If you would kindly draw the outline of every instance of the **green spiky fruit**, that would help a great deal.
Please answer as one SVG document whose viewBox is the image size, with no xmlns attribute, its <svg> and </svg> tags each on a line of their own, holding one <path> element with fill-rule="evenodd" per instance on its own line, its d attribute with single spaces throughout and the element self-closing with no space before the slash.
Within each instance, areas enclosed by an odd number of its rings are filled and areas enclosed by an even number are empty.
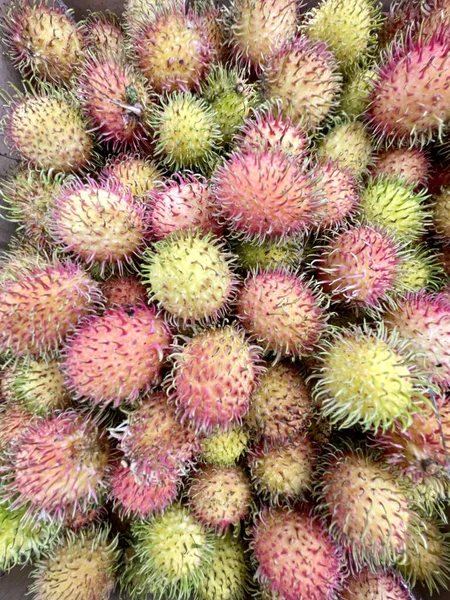
<svg viewBox="0 0 450 600">
<path fill-rule="evenodd" d="M 385 430 L 391 428 L 396 420 L 404 426 L 411 424 L 411 413 L 420 409 L 420 403 L 426 400 L 425 393 L 429 385 L 427 378 L 414 364 L 415 355 L 410 344 L 394 332 L 388 334 L 381 322 L 376 329 L 371 329 L 367 326 L 344 329 L 332 339 L 325 342 L 321 355 L 321 365 L 316 373 L 318 380 L 315 387 L 315 394 L 323 415 L 340 428 L 352 426 L 357 423 L 365 430 L 378 428 Z"/>
<path fill-rule="evenodd" d="M 373 87 L 375 75 L 375 71 L 371 69 L 364 69 L 360 68 L 351 73 L 349 80 L 344 86 L 340 101 L 340 105 L 346 116 L 350 118 L 355 118 L 364 113 L 370 101 L 370 97 Z"/>
<path fill-rule="evenodd" d="M 137 575 L 145 578 L 147 589 L 158 597 L 165 597 L 171 600 L 188 600 L 194 590 L 198 589 L 205 579 L 204 571 L 211 562 L 214 549 L 214 537 L 193 516 L 188 509 L 179 505 L 174 505 L 161 515 L 156 515 L 146 521 L 135 521 L 131 526 L 134 543 L 135 556 L 130 560 L 130 568 L 125 581 L 130 583 L 129 589 L 133 590 L 133 567 L 136 566 Z"/>
<path fill-rule="evenodd" d="M 340 598 L 343 600 L 413 600 L 411 593 L 405 582 L 397 575 L 386 570 L 373 572 L 368 568 L 363 568 L 360 572 L 352 573 L 346 580 L 343 588 L 340 592 Z"/>
<path fill-rule="evenodd" d="M 124 27 L 128 37 L 135 35 L 139 32 L 143 23 L 147 23 L 152 16 L 156 16 L 156 10 L 159 5 L 166 3 L 166 4 L 170 4 L 164 0 L 125 0 L 124 5 L 123 21 Z"/>
<path fill-rule="evenodd" d="M 212 69 L 202 87 L 201 94 L 215 112 L 217 122 L 220 128 L 224 144 L 229 144 L 237 130 L 243 125 L 251 110 L 257 106 L 260 100 L 258 91 L 254 85 L 248 83 L 243 72 L 236 69 L 227 69 L 219 65 Z"/>
<path fill-rule="evenodd" d="M 117 570 L 119 554 L 118 549 L 118 536 L 112 537 L 108 527 L 100 529 L 91 526 L 76 533 L 66 530 L 64 538 L 49 550 L 46 558 L 39 561 L 32 575 L 34 581 L 29 591 L 33 592 L 35 600 L 75 600 L 75 598 L 83 598 L 91 600 L 108 600 L 115 586 L 115 574 Z"/>
<path fill-rule="evenodd" d="M 243 427 L 235 427 L 225 431 L 218 429 L 202 439 L 202 449 L 201 458 L 206 462 L 220 466 L 231 466 L 235 464 L 247 450 L 248 446 L 248 435 Z"/>
<path fill-rule="evenodd" d="M 274 270 L 284 267 L 289 267 L 296 269 L 300 266 L 302 255 L 302 238 L 294 236 L 281 240 L 275 240 L 267 239 L 262 242 L 250 241 L 242 241 L 235 244 L 234 248 L 239 266 L 247 271 L 259 269 L 266 270 Z"/>
<path fill-rule="evenodd" d="M 397 237 L 410 242 L 418 240 L 423 236 L 430 221 L 430 214 L 425 205 L 428 196 L 423 191 L 415 192 L 414 187 L 406 184 L 400 180 L 382 176 L 370 180 L 361 194 L 362 199 L 360 207 L 362 216 L 375 226 L 380 226 Z"/>
<path fill-rule="evenodd" d="M 372 50 L 376 42 L 376 36 L 374 32 L 379 24 L 380 7 L 371 0 L 324 0 L 306 16 L 304 25 L 306 33 L 312 40 L 325 41 L 333 52 L 341 65 L 341 68 L 345 69 L 354 64 Z"/>
<path fill-rule="evenodd" d="M 108 178 L 114 178 L 118 180 L 121 185 L 130 189 L 134 198 L 144 198 L 148 192 L 157 188 L 162 176 L 156 166 L 147 159 L 143 158 L 136 154 L 126 154 L 124 153 L 110 158 L 105 166 L 101 171 L 101 176 Z"/>
<path fill-rule="evenodd" d="M 414 246 L 410 256 L 401 264 L 396 286 L 396 293 L 400 295 L 410 292 L 419 292 L 425 289 L 431 291 L 437 291 L 445 280 L 445 272 L 439 261 L 439 255 L 436 250 L 426 245 L 422 244 Z"/>
<path fill-rule="evenodd" d="M 6 141 L 11 151 L 15 152 L 25 161 L 32 166 L 39 169 L 51 169 L 58 172 L 76 172 L 86 167 L 93 157 L 93 141 L 81 112 L 78 102 L 72 94 L 47 87 L 40 86 L 39 91 L 31 92 L 25 95 L 19 94 L 11 100 L 2 125 Z"/>
<path fill-rule="evenodd" d="M 213 553 L 209 564 L 205 567 L 204 574 L 204 578 L 197 591 L 200 600 L 244 600 L 248 595 L 250 586 L 251 578 L 250 566 L 242 542 L 231 535 L 214 538 Z"/>
<path fill-rule="evenodd" d="M 152 249 L 145 252 L 142 265 L 143 281 L 149 288 L 150 297 L 170 314 L 185 322 L 217 320 L 234 294 L 235 279 L 230 268 L 232 256 L 224 251 L 223 244 L 211 235 L 204 235 L 198 232 L 177 232 L 154 244 Z"/>
<path fill-rule="evenodd" d="M 438 194 L 434 197 L 433 210 L 433 228 L 439 238 L 443 240 L 445 244 L 449 245 L 450 239 L 450 187 L 443 187 Z"/>
<path fill-rule="evenodd" d="M 359 178 L 363 175 L 367 168 L 370 160 L 373 149 L 370 137 L 364 125 L 358 121 L 348 121 L 336 125 L 322 140 L 318 148 L 318 156 L 323 159 L 327 158 L 336 161 L 344 168 L 346 168 Z"/>
</svg>

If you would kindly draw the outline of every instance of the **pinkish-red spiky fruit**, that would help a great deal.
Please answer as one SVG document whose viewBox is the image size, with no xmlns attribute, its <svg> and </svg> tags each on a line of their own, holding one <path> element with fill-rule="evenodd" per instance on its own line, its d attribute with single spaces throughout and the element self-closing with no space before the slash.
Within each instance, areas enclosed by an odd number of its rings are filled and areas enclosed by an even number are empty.
<svg viewBox="0 0 450 600">
<path fill-rule="evenodd" d="M 359 194 L 357 181 L 353 174 L 348 170 L 342 167 L 336 162 L 328 159 L 325 163 L 319 166 L 316 171 L 318 192 L 324 201 L 319 207 L 316 213 L 319 229 L 326 229 L 335 228 L 345 223 L 347 219 L 353 215 L 357 210 L 361 199 Z"/>
<path fill-rule="evenodd" d="M 406 144 L 422 145 L 434 139 L 440 139 L 446 123 L 450 117 L 450 75 L 448 67 L 450 56 L 450 42 L 444 30 L 429 38 L 420 35 L 415 39 L 409 36 L 403 44 L 394 44 L 389 54 L 380 67 L 374 82 L 374 87 L 369 108 L 368 117 L 376 135 L 387 140 L 397 140 Z"/>
<path fill-rule="evenodd" d="M 6 275 L 0 283 L 0 318 L 2 325 L 0 332 L 0 352 L 12 353 L 17 356 L 24 356 L 50 354 L 57 352 L 67 336 L 76 326 L 79 320 L 98 306 L 101 297 L 98 286 L 80 266 L 70 261 L 33 261 L 28 265 L 18 260 L 13 275 Z"/>
<path fill-rule="evenodd" d="M 84 111 L 90 120 L 92 129 L 95 130 L 100 140 L 110 144 L 113 150 L 124 147 L 133 149 L 144 148 L 149 146 L 151 136 L 148 124 L 148 117 L 151 100 L 149 89 L 144 78 L 124 61 L 119 55 L 101 55 L 86 57 L 78 84 L 78 89 Z"/>
<path fill-rule="evenodd" d="M 123 515 L 143 519 L 148 518 L 154 513 L 162 512 L 176 500 L 180 478 L 177 472 L 163 468 L 153 482 L 141 479 L 135 475 L 124 460 L 116 464 L 112 470 L 111 477 L 111 490 L 110 495 L 115 507 Z"/>
<path fill-rule="evenodd" d="M 66 252 L 72 252 L 90 264 L 99 263 L 102 270 L 109 265 L 121 271 L 124 264 L 132 264 L 134 256 L 141 251 L 148 228 L 146 222 L 144 206 L 138 201 L 134 200 L 131 191 L 114 180 L 98 182 L 88 177 L 85 182 L 77 178 L 66 186 L 56 195 L 51 212 L 51 234 L 55 241 L 62 246 Z"/>
<path fill-rule="evenodd" d="M 74 511 L 65 515 L 62 522 L 64 527 L 76 532 L 77 532 L 91 524 L 97 524 L 104 520 L 106 512 L 104 506 L 100 507 L 95 507 L 84 510 L 77 509 Z"/>
<path fill-rule="evenodd" d="M 117 56 L 124 52 L 125 48 L 125 38 L 119 20 L 116 15 L 107 10 L 103 12 L 91 13 L 81 24 L 82 32 L 86 47 L 95 54 L 103 53 Z"/>
<path fill-rule="evenodd" d="M 236 312 L 240 321 L 249 334 L 268 351 L 280 356 L 304 357 L 311 353 L 327 327 L 327 319 L 325 302 L 318 289 L 304 278 L 281 270 L 263 271 L 249 275 L 238 296 Z"/>
<path fill-rule="evenodd" d="M 223 228 L 217 222 L 213 215 L 215 207 L 213 198 L 206 180 L 198 175 L 184 175 L 180 174 L 165 182 L 163 189 L 153 191 L 147 196 L 151 206 L 151 213 L 149 219 L 152 235 L 155 239 L 159 240 L 176 231 L 191 229 L 196 229 L 205 234 L 210 232 L 219 235 L 223 232 Z"/>
<path fill-rule="evenodd" d="M 134 411 L 130 412 L 126 421 L 118 428 L 111 433 L 120 440 L 120 446 L 130 467 L 131 471 L 139 481 L 152 482 L 158 482 L 165 472 L 184 473 L 192 464 L 196 456 L 201 450 L 201 443 L 192 430 L 184 426 L 177 420 L 175 408 L 169 404 L 167 396 L 162 392 L 157 392 L 146 397 Z"/>
<path fill-rule="evenodd" d="M 264 68 L 265 93 L 268 99 L 279 102 L 282 113 L 285 117 L 291 117 L 295 122 L 299 123 L 307 130 L 313 130 L 321 124 L 336 102 L 336 98 L 341 88 L 341 81 L 335 57 L 324 42 L 314 42 L 304 36 L 300 36 L 288 41 L 270 55 Z"/>
<path fill-rule="evenodd" d="M 435 383 L 445 386 L 450 386 L 450 300 L 446 294 L 434 294 L 423 292 L 409 294 L 397 302 L 397 306 L 385 315 L 385 323 L 389 329 L 396 328 L 402 338 L 406 338 L 417 352 L 417 359 L 423 369 Z"/>
<path fill-rule="evenodd" d="M 346 579 L 339 596 L 343 600 L 413 600 L 410 590 L 407 585 L 400 576 L 389 571 L 378 571 L 374 573 L 368 568 L 363 568 L 361 571 L 353 573 Z"/>
<path fill-rule="evenodd" d="M 218 466 L 205 464 L 192 476 L 188 492 L 188 499 L 189 505 L 195 517 L 204 524 L 214 529 L 218 533 L 222 533 L 231 526 L 237 526 L 249 515 L 252 496 L 250 481 L 244 470 L 238 466 Z"/>
<path fill-rule="evenodd" d="M 90 504 L 99 502 L 107 481 L 110 449 L 106 437 L 100 427 L 92 420 L 70 409 L 50 417 L 41 419 L 28 428 L 11 458 L 11 470 L 8 476 L 9 481 L 6 488 L 13 501 L 12 506 L 17 507 L 28 505 L 30 512 L 37 512 L 61 519 L 67 514 L 89 510 Z"/>
<path fill-rule="evenodd" d="M 94 404 L 118 406 L 126 402 L 135 402 L 141 393 L 150 390 L 159 380 L 166 353 L 170 343 L 170 333 L 162 317 L 151 307 L 136 305 L 109 309 L 101 315 L 97 315 L 84 322 L 67 345 L 63 366 L 66 376 L 67 384 L 76 396 Z"/>
<path fill-rule="evenodd" d="M 126 276 L 119 276 L 113 277 L 102 283 L 101 288 L 106 301 L 109 306 L 113 306 L 116 305 L 121 306 L 141 304 L 146 304 L 147 296 L 147 292 L 145 287 L 135 275 L 128 275 Z"/>
<path fill-rule="evenodd" d="M 16 445 L 29 426 L 33 423 L 36 417 L 19 405 L 13 402 L 0 403 L 0 457 L 5 451 L 7 452 Z"/>
<path fill-rule="evenodd" d="M 198 90 L 201 82 L 206 76 L 214 56 L 214 49 L 210 42 L 202 19 L 183 3 L 179 6 L 171 2 L 156 9 L 156 13 L 148 15 L 141 25 L 139 31 L 133 36 L 132 45 L 136 58 L 137 64 L 140 70 L 148 80 L 152 88 L 158 93 L 179 91 Z"/>
<path fill-rule="evenodd" d="M 314 180 L 310 172 L 293 157 L 287 155 L 279 149 L 272 149 L 263 146 L 259 149 L 243 148 L 232 153 L 228 158 L 215 172 L 213 183 L 213 190 L 220 215 L 235 234 L 245 238 L 256 237 L 263 239 L 267 237 L 281 237 L 310 229 L 315 222 L 315 216 L 319 202 L 314 185 Z"/>
<path fill-rule="evenodd" d="M 342 580 L 340 551 L 322 525 L 304 509 L 298 507 L 293 510 L 284 507 L 276 509 L 267 509 L 257 518 L 252 531 L 252 545 L 254 557 L 257 563 L 256 577 L 261 583 L 266 584 L 271 592 L 284 600 L 332 600 L 341 586 Z"/>
<path fill-rule="evenodd" d="M 325 291 L 331 294 L 335 301 L 346 303 L 356 307 L 378 307 L 380 302 L 388 298 L 390 293 L 395 287 L 402 259 L 398 243 L 387 233 L 371 226 L 361 225 L 355 225 L 347 228 L 335 235 L 325 247 L 316 262 L 318 269 L 318 278 Z"/>
<path fill-rule="evenodd" d="M 257 363 L 259 356 L 259 348 L 252 346 L 245 341 L 243 332 L 232 326 L 225 326 L 206 330 L 194 336 L 184 346 L 178 347 L 172 355 L 174 366 L 170 379 L 170 396 L 176 403 L 181 419 L 190 421 L 197 430 L 212 431 L 216 426 L 224 430 L 242 421 L 249 408 L 251 395 L 256 384 L 260 369 Z"/>
<path fill-rule="evenodd" d="M 388 46 L 396 36 L 400 36 L 404 29 L 406 23 L 416 29 L 416 26 L 421 24 L 422 19 L 426 13 L 422 11 L 426 8 L 427 3 L 422 0 L 400 0 L 390 5 L 389 12 L 385 13 L 385 19 L 379 32 L 378 37 L 380 48 Z"/>
<path fill-rule="evenodd" d="M 381 151 L 375 156 L 373 166 L 369 169 L 373 178 L 380 175 L 401 179 L 404 183 L 417 187 L 426 185 L 430 173 L 431 165 L 429 158 L 422 150 L 415 148 L 395 148 Z"/>
<path fill-rule="evenodd" d="M 251 66 L 259 72 L 269 55 L 287 40 L 294 36 L 297 30 L 297 2 L 292 0 L 275 0 L 269 3 L 262 0 L 236 0 L 231 7 L 230 21 L 229 44 L 234 55 L 245 65 Z"/>
<path fill-rule="evenodd" d="M 292 119 L 283 117 L 271 111 L 266 114 L 257 113 L 255 119 L 248 120 L 235 139 L 238 146 L 256 150 L 262 147 L 266 147 L 274 150 L 279 149 L 289 155 L 293 156 L 298 160 L 302 160 L 307 156 L 309 140 L 305 133 L 300 126 L 294 123 Z"/>
</svg>

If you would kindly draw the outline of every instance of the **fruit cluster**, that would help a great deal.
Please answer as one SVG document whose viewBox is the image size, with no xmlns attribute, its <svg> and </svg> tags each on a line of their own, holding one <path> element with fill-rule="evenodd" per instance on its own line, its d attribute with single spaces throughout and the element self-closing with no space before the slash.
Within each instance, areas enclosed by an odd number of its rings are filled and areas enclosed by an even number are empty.
<svg viewBox="0 0 450 600">
<path fill-rule="evenodd" d="M 235 0 L 230 8 L 219 8 L 209 0 L 126 0 L 123 16 L 93 12 L 79 23 L 59 0 L 11 0 L 3 13 L 1 28 L 6 50 L 24 80 L 24 89 L 4 94 L 3 136 L 18 165 L 0 183 L 3 212 L 18 228 L 0 268 L 0 571 L 35 560 L 31 591 L 37 600 L 107 600 L 116 586 L 131 599 L 214 600 L 411 600 L 416 581 L 433 590 L 446 585 L 450 572 L 450 541 L 444 532 L 450 481 L 450 41 L 450 0 L 399 0 L 386 15 L 374 0 L 323 0 L 308 13 L 297 0 Z"/>
</svg>

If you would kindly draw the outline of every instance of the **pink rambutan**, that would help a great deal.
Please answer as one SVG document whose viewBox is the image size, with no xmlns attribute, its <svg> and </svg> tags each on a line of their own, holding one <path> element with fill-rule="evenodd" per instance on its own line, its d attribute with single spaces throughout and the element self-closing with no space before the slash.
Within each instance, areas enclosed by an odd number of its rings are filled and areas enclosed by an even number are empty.
<svg viewBox="0 0 450 600">
<path fill-rule="evenodd" d="M 304 232 L 314 226 L 316 213 L 320 203 L 315 190 L 315 183 L 312 174 L 292 156 L 288 156 L 281 150 L 264 146 L 259 149 L 244 148 L 233 152 L 223 164 L 217 168 L 213 180 L 213 191 L 217 204 L 219 214 L 236 234 L 245 238 L 256 236 L 262 239 L 266 237 L 282 237 L 299 232 Z"/>
<path fill-rule="evenodd" d="M 89 13 L 86 19 L 80 23 L 82 34 L 87 48 L 95 54 L 104 53 L 112 55 L 119 55 L 125 51 L 125 38 L 118 17 L 107 9 L 106 11 Z"/>
<path fill-rule="evenodd" d="M 18 406 L 13 402 L 0 403 L 0 456 L 9 451 L 19 442 L 21 437 L 36 418 L 31 413 L 20 406 Z"/>
<path fill-rule="evenodd" d="M 275 509 L 265 509 L 257 518 L 252 531 L 252 546 L 254 558 L 257 564 L 256 579 L 267 586 L 271 592 L 284 600 L 298 600 L 302 598 L 310 600 L 332 600 L 340 588 L 343 580 L 341 552 L 324 527 L 304 508 L 289 509 L 284 507 Z"/>
<path fill-rule="evenodd" d="M 414 600 L 409 588 L 403 579 L 396 573 L 389 571 L 378 571 L 374 573 L 367 566 L 360 571 L 351 574 L 345 581 L 343 589 L 339 592 L 341 600 Z"/>
<path fill-rule="evenodd" d="M 318 288 L 303 277 L 280 269 L 272 271 L 263 271 L 252 274 L 247 278 L 238 296 L 236 312 L 239 320 L 250 335 L 268 351 L 280 356 L 304 357 L 311 353 L 327 327 L 326 303 Z"/>
<path fill-rule="evenodd" d="M 420 149 L 414 148 L 394 148 L 381 151 L 374 158 L 374 162 L 370 169 L 371 174 L 373 178 L 382 175 L 392 178 L 398 178 L 408 185 L 419 187 L 426 185 L 431 169 L 431 163 L 426 153 Z"/>
<path fill-rule="evenodd" d="M 108 309 L 101 315 L 93 316 L 82 324 L 67 344 L 63 366 L 68 386 L 77 397 L 85 399 L 93 404 L 118 406 L 125 402 L 135 402 L 141 393 L 150 390 L 159 380 L 164 359 L 170 343 L 170 334 L 165 322 L 152 306 L 136 305 Z"/>
<path fill-rule="evenodd" d="M 173 370 L 167 381 L 170 398 L 175 402 L 182 421 L 188 420 L 198 430 L 212 431 L 216 426 L 224 430 L 242 421 L 249 408 L 251 395 L 257 382 L 258 375 L 261 369 L 258 363 L 260 349 L 247 343 L 241 330 L 233 326 L 225 327 L 208 329 L 195 335 L 183 346 L 176 347 L 171 356 L 173 363 Z"/>
<path fill-rule="evenodd" d="M 107 305 L 112 306 L 116 305 L 121 306 L 141 304 L 146 304 L 147 296 L 147 291 L 145 287 L 135 275 L 128 275 L 126 276 L 118 276 L 110 278 L 101 284 L 101 289 L 107 303 Z"/>
<path fill-rule="evenodd" d="M 359 193 L 358 184 L 354 175 L 348 170 L 340 166 L 339 163 L 331 160 L 327 160 L 317 168 L 315 172 L 317 179 L 317 188 L 320 195 L 325 201 L 318 209 L 316 213 L 319 228 L 324 229 L 335 228 L 344 224 L 349 217 L 353 216 L 358 209 L 361 199 Z"/>
<path fill-rule="evenodd" d="M 166 182 L 162 188 L 149 193 L 147 199 L 151 206 L 149 221 L 152 237 L 159 240 L 176 231 L 191 229 L 196 229 L 205 234 L 210 232 L 218 235 L 222 234 L 223 229 L 217 222 L 213 216 L 214 208 L 214 200 L 206 180 L 198 175 L 184 175 L 178 174 Z"/>
<path fill-rule="evenodd" d="M 224 30 L 221 24 L 221 9 L 213 5 L 208 7 L 199 14 L 200 18 L 202 21 L 206 38 L 211 48 L 211 59 L 213 63 L 221 62 L 225 63 L 228 57 L 228 49 L 225 41 Z"/>
</svg>

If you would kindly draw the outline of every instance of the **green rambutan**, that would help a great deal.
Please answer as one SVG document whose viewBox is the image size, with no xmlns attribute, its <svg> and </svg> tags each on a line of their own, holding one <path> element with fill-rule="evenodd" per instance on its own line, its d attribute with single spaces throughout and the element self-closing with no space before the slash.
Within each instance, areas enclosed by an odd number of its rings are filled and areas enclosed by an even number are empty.
<svg viewBox="0 0 450 600">
<path fill-rule="evenodd" d="M 280 240 L 276 240 L 267 239 L 263 241 L 238 241 L 233 245 L 233 249 L 236 254 L 239 267 L 247 271 L 255 270 L 259 269 L 264 270 L 274 270 L 285 267 L 294 269 L 298 269 L 301 263 L 303 248 L 303 237 L 299 235 Z"/>
<path fill-rule="evenodd" d="M 371 138 L 363 123 L 356 121 L 345 121 L 338 123 L 322 138 L 318 147 L 318 154 L 319 158 L 325 160 L 330 159 L 337 162 L 341 167 L 349 170 L 355 177 L 360 178 L 365 172 L 369 164 L 373 150 Z"/>
<path fill-rule="evenodd" d="M 450 245 L 450 187 L 443 187 L 438 194 L 434 196 L 432 209 L 433 215 L 433 228 L 438 238 L 440 238 L 446 245 Z"/>
<path fill-rule="evenodd" d="M 138 154 L 130 154 L 122 153 L 116 156 L 110 157 L 100 173 L 101 179 L 116 178 L 121 185 L 130 189 L 134 198 L 139 199 L 145 199 L 148 192 L 158 188 L 162 175 L 154 163 L 145 158 L 141 158 Z"/>
<path fill-rule="evenodd" d="M 345 580 L 344 587 L 340 592 L 340 598 L 343 600 L 414 600 L 407 585 L 399 575 L 389 571 L 379 571 L 373 572 L 368 568 L 364 566 L 360 571 L 353 573 Z"/>
<path fill-rule="evenodd" d="M 102 54 L 119 55 L 125 51 L 125 39 L 121 24 L 117 16 L 108 10 L 101 12 L 89 12 L 87 17 L 80 24 L 81 29 L 86 46 L 93 54 Z"/>
<path fill-rule="evenodd" d="M 236 313 L 239 320 L 248 333 L 269 352 L 278 356 L 304 357 L 312 352 L 327 329 L 327 303 L 317 286 L 303 277 L 292 274 L 285 270 L 280 269 L 273 271 L 262 271 L 250 274 L 239 293 L 237 298 Z"/>
<path fill-rule="evenodd" d="M 170 398 L 175 402 L 182 421 L 187 420 L 198 430 L 210 432 L 216 427 L 225 430 L 241 422 L 249 408 L 251 394 L 255 388 L 260 371 L 259 359 L 260 349 L 247 343 L 243 332 L 236 327 L 227 325 L 223 327 L 207 329 L 195 335 L 182 346 L 175 347 L 170 357 L 173 363 L 173 370 L 166 381 Z"/>
<path fill-rule="evenodd" d="M 364 113 L 370 101 L 370 96 L 374 85 L 375 71 L 371 68 L 360 67 L 349 72 L 347 81 L 344 85 L 340 101 L 340 106 L 346 116 L 351 119 L 355 119 Z"/>
<path fill-rule="evenodd" d="M 378 429 L 385 431 L 396 423 L 405 428 L 412 423 L 412 413 L 420 411 L 422 403 L 427 401 L 425 394 L 429 386 L 428 378 L 417 368 L 414 361 L 416 357 L 411 345 L 395 332 L 388 333 L 382 322 L 372 329 L 365 324 L 361 327 L 355 326 L 342 330 L 331 339 L 324 342 L 320 357 L 320 364 L 312 377 L 319 379 L 315 385 L 315 396 L 323 416 L 327 417 L 333 425 L 344 428 L 357 424 L 365 430 Z"/>
<path fill-rule="evenodd" d="M 209 463 L 219 466 L 232 466 L 238 462 L 243 455 L 247 452 L 249 440 L 249 436 L 243 427 L 233 427 L 228 430 L 224 431 L 218 428 L 208 435 L 202 438 L 201 443 L 202 448 L 201 453 L 201 459 Z"/>
<path fill-rule="evenodd" d="M 186 323 L 198 321 L 202 322 L 215 321 L 223 314 L 225 308 L 235 294 L 236 279 L 231 269 L 233 256 L 224 250 L 224 243 L 210 234 L 205 235 L 200 232 L 188 230 L 174 233 L 155 244 L 144 253 L 141 270 L 144 284 L 149 286 L 149 296 L 171 315 Z"/>
<path fill-rule="evenodd" d="M 431 248 L 424 244 L 420 244 L 414 246 L 411 250 L 411 255 L 401 264 L 396 286 L 396 293 L 403 296 L 406 292 L 419 292 L 423 290 L 436 291 L 442 287 L 442 282 L 446 279 L 444 270 L 441 265 L 439 260 L 440 256 L 436 249 Z"/>
<path fill-rule="evenodd" d="M 71 252 L 85 261 L 90 266 L 98 262 L 102 273 L 107 265 L 122 271 L 123 265 L 132 264 L 134 256 L 140 253 L 148 230 L 143 203 L 134 199 L 130 190 L 121 186 L 115 179 L 98 182 L 91 178 L 80 179 L 76 178 L 66 186 L 55 196 L 50 214 L 51 232 L 54 241 L 63 247 L 65 252 Z"/>
<path fill-rule="evenodd" d="M 31 166 L 40 169 L 51 169 L 56 172 L 77 172 L 86 167 L 93 157 L 93 140 L 81 112 L 78 102 L 71 93 L 47 86 L 40 86 L 37 91 L 30 91 L 25 94 L 17 93 L 15 97 L 8 100 L 6 113 L 1 124 L 5 140 L 11 151 L 17 153 L 19 157 Z"/>
<path fill-rule="evenodd" d="M 171 338 L 169 330 L 163 318 L 151 307 L 142 305 L 109 308 L 101 315 L 96 315 L 84 321 L 66 345 L 63 366 L 67 385 L 74 395 L 95 405 L 105 406 L 111 404 L 116 407 L 124 403 L 136 401 L 141 393 L 148 391 L 159 382 L 162 368 Z"/>
<path fill-rule="evenodd" d="M 429 177 L 431 169 L 431 163 L 429 158 L 425 152 L 417 148 L 392 148 L 380 151 L 374 158 L 374 163 L 370 169 L 372 177 L 383 176 L 400 179 L 404 184 L 412 186 L 415 188 L 425 186 Z"/>
<path fill-rule="evenodd" d="M 2 24 L 4 42 L 8 46 L 9 56 L 24 78 L 34 77 L 56 83 L 67 82 L 83 60 L 83 50 L 84 42 L 80 28 L 75 22 L 72 10 L 67 9 L 65 5 L 47 0 L 13 0 L 9 5 Z"/>
<path fill-rule="evenodd" d="M 285 117 L 289 117 L 309 131 L 319 127 L 337 101 L 337 96 L 341 90 L 341 80 L 335 58 L 324 42 L 314 42 L 304 36 L 293 38 L 271 53 L 264 67 L 263 77 L 265 94 L 268 99 L 279 103 L 280 110 Z M 269 11 L 271 6 L 267 5 Z"/>
<path fill-rule="evenodd" d="M 101 289 L 106 301 L 107 306 L 121 306 L 141 304 L 146 304 L 147 295 L 147 291 L 145 287 L 135 275 L 130 275 L 126 276 L 117 276 L 108 279 L 101 284 Z"/>
<path fill-rule="evenodd" d="M 109 527 L 100 528 L 92 526 L 75 533 L 67 529 L 63 538 L 49 549 L 46 557 L 38 562 L 32 576 L 34 581 L 29 590 L 34 594 L 35 600 L 71 600 L 78 597 L 88 600 L 109 600 L 115 586 L 115 577 L 118 566 L 119 553 L 118 546 L 118 535 L 112 537 Z"/>
<path fill-rule="evenodd" d="M 310 600 L 328 600 L 336 595 L 342 584 L 343 576 L 341 569 L 341 553 L 326 530 L 305 508 L 288 509 L 284 507 L 275 509 L 265 509 L 257 518 L 252 531 L 252 540 L 251 544 L 255 561 L 258 566 L 255 577 L 262 584 L 276 597 L 285 600 L 297 600 L 304 598 Z"/>
<path fill-rule="evenodd" d="M 296 366 L 286 363 L 279 363 L 275 365 L 267 365 L 266 369 L 262 374 L 258 386 L 252 394 L 250 409 L 245 418 L 246 424 L 256 438 L 260 436 L 274 443 L 281 443 L 306 430 L 309 426 L 312 412 L 312 401 L 310 392 Z"/>
<path fill-rule="evenodd" d="M 182 94 L 175 93 L 162 100 L 161 106 L 153 108 L 153 115 L 151 124 L 155 132 L 157 143 L 155 153 L 171 170 L 192 169 L 199 171 L 207 171 L 213 168 L 218 158 L 218 150 L 222 144 L 222 137 L 215 113 L 205 100 L 189 93 Z"/>
<path fill-rule="evenodd" d="M 158 6 L 171 3 L 164 0 L 125 0 L 124 4 L 123 21 L 124 28 L 128 39 L 138 34 L 143 24 L 148 22 L 155 17 L 155 12 Z"/>
<path fill-rule="evenodd" d="M 188 503 L 194 517 L 206 526 L 215 530 L 218 534 L 223 533 L 231 527 L 239 528 L 240 524 L 250 513 L 252 497 L 252 492 L 249 479 L 243 468 L 235 465 L 227 467 L 221 467 L 205 463 L 190 478 L 187 494 Z"/>
</svg>

